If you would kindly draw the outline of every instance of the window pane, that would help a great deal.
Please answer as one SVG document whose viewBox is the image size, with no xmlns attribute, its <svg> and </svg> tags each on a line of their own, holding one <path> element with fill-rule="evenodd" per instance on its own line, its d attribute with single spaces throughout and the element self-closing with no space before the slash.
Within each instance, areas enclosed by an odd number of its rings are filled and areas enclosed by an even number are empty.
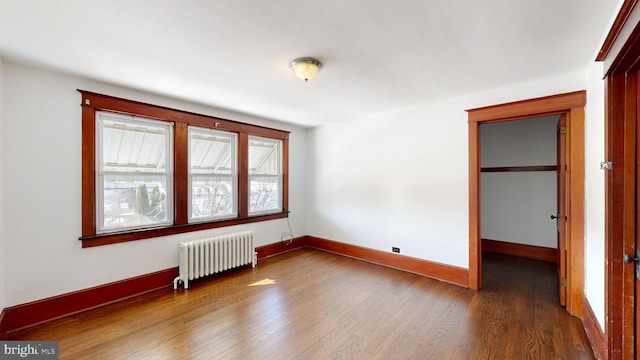
<svg viewBox="0 0 640 360">
<path fill-rule="evenodd" d="M 108 175 L 103 178 L 103 217 L 100 228 L 104 230 L 131 228 L 137 228 L 170 222 L 167 200 L 167 184 L 166 177 L 162 176 L 128 175 Z"/>
<path fill-rule="evenodd" d="M 276 176 L 250 176 L 250 212 L 274 211 L 281 209 L 279 191 L 279 178 Z"/>
<path fill-rule="evenodd" d="M 107 112 L 97 112 L 97 173 L 96 179 L 97 189 L 97 231 L 104 232 L 142 228 L 173 223 L 173 206 L 171 190 L 171 144 L 172 128 L 169 122 L 155 121 Z"/>
<path fill-rule="evenodd" d="M 249 138 L 249 180 L 250 200 L 249 213 L 272 212 L 282 211 L 282 172 L 281 168 L 282 146 L 283 141 L 251 136 Z"/>
<path fill-rule="evenodd" d="M 165 172 L 168 166 L 167 161 L 167 136 L 169 129 L 168 125 L 123 118 L 105 113 L 99 113 L 102 126 L 102 166 L 104 171 L 137 172 Z"/>
<path fill-rule="evenodd" d="M 199 219 L 215 217 L 222 217 L 235 216 L 233 184 L 232 177 L 213 177 L 200 176 L 192 178 L 191 192 L 192 194 L 191 219 Z"/>
<path fill-rule="evenodd" d="M 237 184 L 236 157 L 237 149 L 237 137 L 235 133 L 226 132 L 190 126 L 189 131 L 189 150 L 190 208 L 189 221 L 200 221 L 225 217 L 233 217 L 237 215 Z"/>
</svg>

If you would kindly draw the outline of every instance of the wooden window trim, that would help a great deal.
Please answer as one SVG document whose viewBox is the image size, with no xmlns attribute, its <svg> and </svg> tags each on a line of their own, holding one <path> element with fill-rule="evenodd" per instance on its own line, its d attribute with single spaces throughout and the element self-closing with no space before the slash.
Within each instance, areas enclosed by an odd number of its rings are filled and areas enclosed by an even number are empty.
<svg viewBox="0 0 640 360">
<path fill-rule="evenodd" d="M 82 95 L 82 232 L 81 238 L 83 248 L 151 238 L 189 232 L 276 219 L 288 217 L 288 144 L 289 132 L 281 130 L 223 119 L 115 97 L 82 90 L 78 90 Z M 174 220 L 173 225 L 147 229 L 100 234 L 96 233 L 96 184 L 95 180 L 96 132 L 95 115 L 96 111 L 108 111 L 174 122 Z M 188 224 L 188 150 L 188 125 L 196 125 L 202 127 L 237 133 L 239 142 L 238 161 L 238 217 L 234 218 L 201 223 Z M 248 135 L 253 135 L 281 140 L 283 144 L 282 154 L 283 160 L 283 195 L 281 212 L 248 216 Z"/>
</svg>

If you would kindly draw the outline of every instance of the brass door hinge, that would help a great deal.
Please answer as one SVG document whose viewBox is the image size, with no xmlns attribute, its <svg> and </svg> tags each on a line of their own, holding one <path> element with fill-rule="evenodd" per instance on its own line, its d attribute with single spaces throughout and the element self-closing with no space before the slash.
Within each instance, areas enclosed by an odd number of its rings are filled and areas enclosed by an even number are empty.
<svg viewBox="0 0 640 360">
<path fill-rule="evenodd" d="M 567 282 L 566 278 L 562 278 L 561 281 L 561 287 L 562 287 L 566 288 L 567 286 Z"/>
</svg>

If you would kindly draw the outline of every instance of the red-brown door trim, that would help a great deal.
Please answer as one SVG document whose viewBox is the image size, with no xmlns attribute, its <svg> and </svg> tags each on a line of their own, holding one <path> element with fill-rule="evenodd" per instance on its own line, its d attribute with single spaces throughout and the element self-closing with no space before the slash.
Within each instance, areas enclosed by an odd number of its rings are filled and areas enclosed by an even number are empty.
<svg viewBox="0 0 640 360">
<path fill-rule="evenodd" d="M 482 288 L 480 218 L 480 155 L 479 124 L 539 117 L 554 114 L 565 114 L 567 118 L 567 163 L 570 189 L 567 194 L 571 199 L 567 238 L 568 246 L 567 297 L 567 310 L 572 314 L 579 317 L 582 315 L 584 282 L 584 107 L 586 103 L 586 91 L 573 92 L 468 110 L 469 158 L 469 288 L 478 289 Z"/>
</svg>

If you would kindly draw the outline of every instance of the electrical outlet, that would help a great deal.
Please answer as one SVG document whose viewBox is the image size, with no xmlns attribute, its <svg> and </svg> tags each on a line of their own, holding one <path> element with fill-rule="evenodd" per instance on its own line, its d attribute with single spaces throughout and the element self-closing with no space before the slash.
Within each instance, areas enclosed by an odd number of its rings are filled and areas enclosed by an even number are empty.
<svg viewBox="0 0 640 360">
<path fill-rule="evenodd" d="M 400 253 L 400 249 L 397 247 L 392 247 L 392 252 L 396 253 Z"/>
</svg>

